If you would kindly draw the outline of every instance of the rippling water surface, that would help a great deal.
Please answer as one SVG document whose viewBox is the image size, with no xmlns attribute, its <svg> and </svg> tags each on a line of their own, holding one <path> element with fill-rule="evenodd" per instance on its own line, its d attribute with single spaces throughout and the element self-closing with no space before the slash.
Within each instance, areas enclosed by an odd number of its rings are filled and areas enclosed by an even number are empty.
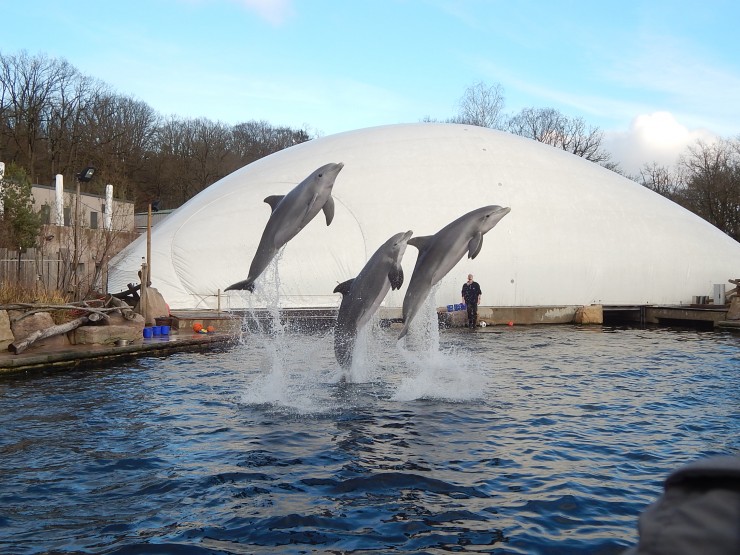
<svg viewBox="0 0 740 555">
<path fill-rule="evenodd" d="M 673 468 L 700 457 L 740 450 L 740 338 L 729 334 L 688 331 L 558 327 L 442 331 L 438 346 L 402 349 L 395 344 L 396 331 L 375 328 L 359 343 L 365 348 L 348 379 L 342 379 L 334 358 L 331 332 L 246 335 L 242 344 L 224 351 L 146 359 L 100 370 L 37 374 L 0 380 L 0 553 L 447 553 L 618 553 L 636 541 L 636 516 L 662 492 L 662 481 Z"/>
</svg>

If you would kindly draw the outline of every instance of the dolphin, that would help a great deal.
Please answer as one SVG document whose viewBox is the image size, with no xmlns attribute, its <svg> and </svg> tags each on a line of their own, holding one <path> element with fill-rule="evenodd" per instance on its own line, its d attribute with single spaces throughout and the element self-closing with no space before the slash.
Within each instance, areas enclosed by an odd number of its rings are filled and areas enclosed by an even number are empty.
<svg viewBox="0 0 740 555">
<path fill-rule="evenodd" d="M 398 339 L 403 338 L 407 333 L 412 320 L 427 298 L 433 286 L 441 280 L 462 258 L 467 250 L 468 258 L 474 259 L 480 253 L 484 234 L 491 230 L 511 209 L 495 205 L 490 205 L 471 211 L 444 227 L 434 235 L 414 237 L 407 242 L 420 250 L 404 299 L 402 313 L 404 325 Z"/>
<path fill-rule="evenodd" d="M 386 241 L 372 256 L 357 276 L 338 285 L 333 291 L 343 295 L 337 318 L 334 336 L 334 348 L 336 359 L 343 368 L 350 368 L 356 335 L 367 323 L 376 311 L 391 288 L 395 290 L 401 287 L 404 279 L 401 261 L 413 231 L 396 234 Z"/>
<path fill-rule="evenodd" d="M 281 248 L 294 237 L 323 209 L 328 227 L 334 218 L 334 203 L 331 193 L 336 177 L 343 167 L 343 163 L 329 163 L 317 169 L 294 188 L 286 195 L 277 195 L 269 196 L 263 200 L 272 207 L 272 212 L 264 230 L 255 255 L 252 261 L 247 279 L 228 286 L 225 290 L 243 290 L 254 291 L 254 282 L 264 271 Z"/>
</svg>

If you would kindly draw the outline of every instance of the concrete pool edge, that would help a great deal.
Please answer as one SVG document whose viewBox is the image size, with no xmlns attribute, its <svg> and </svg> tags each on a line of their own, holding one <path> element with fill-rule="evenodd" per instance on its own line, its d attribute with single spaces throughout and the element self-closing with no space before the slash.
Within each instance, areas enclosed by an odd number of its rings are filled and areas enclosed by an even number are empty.
<svg viewBox="0 0 740 555">
<path fill-rule="evenodd" d="M 226 333 L 192 334 L 180 334 L 139 340 L 126 346 L 104 345 L 74 345 L 64 348 L 43 349 L 17 355 L 9 353 L 0 353 L 0 378 L 7 375 L 13 375 L 27 371 L 99 367 L 124 360 L 147 356 L 158 356 L 181 352 L 207 350 L 234 344 L 237 339 L 235 335 Z"/>
</svg>

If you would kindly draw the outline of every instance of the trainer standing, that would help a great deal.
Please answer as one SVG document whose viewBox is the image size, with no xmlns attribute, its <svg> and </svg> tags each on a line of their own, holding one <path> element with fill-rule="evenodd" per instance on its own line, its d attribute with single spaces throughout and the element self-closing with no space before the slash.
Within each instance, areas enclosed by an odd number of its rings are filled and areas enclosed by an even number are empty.
<svg viewBox="0 0 740 555">
<path fill-rule="evenodd" d="M 467 281 L 463 284 L 461 294 L 463 300 L 466 305 L 468 320 L 468 327 L 474 330 L 477 322 L 477 309 L 481 299 L 482 292 L 478 283 L 473 280 L 473 275 L 468 273 Z"/>
</svg>

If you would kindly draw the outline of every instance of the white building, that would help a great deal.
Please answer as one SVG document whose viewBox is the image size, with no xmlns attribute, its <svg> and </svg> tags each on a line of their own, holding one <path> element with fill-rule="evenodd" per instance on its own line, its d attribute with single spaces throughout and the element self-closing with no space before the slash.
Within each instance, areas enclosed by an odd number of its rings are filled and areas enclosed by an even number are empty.
<svg viewBox="0 0 740 555">
<path fill-rule="evenodd" d="M 57 222 L 57 210 L 58 192 L 56 186 L 32 185 L 32 192 L 34 203 L 34 210 L 39 211 L 42 217 L 42 224 L 53 225 L 73 226 L 74 222 L 76 206 L 76 192 L 73 185 L 72 189 L 63 190 L 61 201 L 61 222 Z M 106 205 L 106 196 L 87 193 L 80 193 L 80 227 L 94 229 L 105 229 Z M 110 197 L 111 206 L 108 210 L 111 217 L 111 231 L 134 231 L 134 202 Z"/>
<path fill-rule="evenodd" d="M 583 159 L 547 145 L 502 132 L 471 126 L 425 123 L 377 127 L 338 134 L 297 145 L 246 166 L 207 188 L 160 223 L 152 233 L 152 281 L 172 308 L 216 308 L 216 293 L 245 278 L 271 209 L 262 199 L 289 191 L 315 169 L 331 161 L 345 164 L 334 185 L 335 218 L 328 228 L 321 213 L 286 246 L 278 263 L 279 297 L 282 307 L 338 307 L 341 295 L 332 293 L 335 285 L 357 275 L 376 248 L 394 233 L 411 229 L 415 236 L 431 235 L 466 212 L 491 203 L 511 207 L 511 212 L 484 238 L 482 250 L 475 260 L 463 259 L 442 281 L 435 295 L 438 306 L 459 302 L 461 286 L 469 272 L 474 274 L 483 291 L 484 306 L 534 306 L 668 304 L 689 304 L 695 295 L 712 295 L 713 286 L 740 276 L 740 244 L 695 215 L 638 184 Z M 135 280 L 146 250 L 145 237 L 140 237 L 112 261 L 108 288 L 114 293 Z M 265 306 L 265 292 L 275 291 L 278 281 L 268 270 L 258 282 L 264 293 L 230 292 L 221 300 L 221 307 Z M 408 247 L 404 259 L 405 287 L 386 296 L 385 307 L 400 307 L 417 255 L 415 247 Z"/>
</svg>

